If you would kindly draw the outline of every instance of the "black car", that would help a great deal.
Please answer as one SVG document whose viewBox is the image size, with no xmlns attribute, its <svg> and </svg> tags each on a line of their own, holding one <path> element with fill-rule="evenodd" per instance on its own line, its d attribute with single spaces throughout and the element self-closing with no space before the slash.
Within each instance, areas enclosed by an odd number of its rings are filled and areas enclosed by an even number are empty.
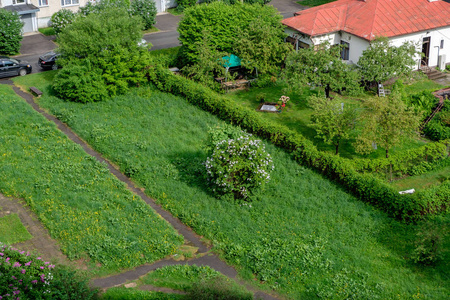
<svg viewBox="0 0 450 300">
<path fill-rule="evenodd" d="M 0 77 L 7 77 L 14 76 L 18 75 L 23 76 L 32 72 L 32 67 L 28 62 L 24 61 L 17 60 L 13 58 L 10 58 L 6 56 L 0 56 Z"/>
<path fill-rule="evenodd" d="M 38 62 L 39 66 L 43 69 L 50 69 L 55 70 L 59 67 L 58 66 L 56 63 L 57 58 L 61 55 L 52 51 L 50 52 L 48 52 L 43 55 L 39 57 L 39 61 Z"/>
</svg>

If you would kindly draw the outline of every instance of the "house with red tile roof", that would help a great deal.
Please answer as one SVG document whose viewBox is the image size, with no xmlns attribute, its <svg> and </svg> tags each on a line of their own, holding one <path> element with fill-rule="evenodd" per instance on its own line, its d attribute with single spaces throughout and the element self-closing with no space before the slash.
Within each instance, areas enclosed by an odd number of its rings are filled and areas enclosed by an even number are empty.
<svg viewBox="0 0 450 300">
<path fill-rule="evenodd" d="M 407 41 L 415 42 L 418 52 L 423 52 L 423 57 L 416 56 L 418 65 L 437 66 L 441 67 L 450 62 L 450 3 L 442 0 L 338 0 L 333 2 L 294 13 L 294 17 L 288 18 L 282 21 L 287 27 L 288 39 L 296 48 L 314 46 L 327 41 L 331 44 L 343 44 L 347 46 L 341 53 L 343 59 L 357 63 L 362 53 L 369 45 L 372 40 L 379 36 L 388 37 L 392 45 L 398 46 Z"/>
</svg>

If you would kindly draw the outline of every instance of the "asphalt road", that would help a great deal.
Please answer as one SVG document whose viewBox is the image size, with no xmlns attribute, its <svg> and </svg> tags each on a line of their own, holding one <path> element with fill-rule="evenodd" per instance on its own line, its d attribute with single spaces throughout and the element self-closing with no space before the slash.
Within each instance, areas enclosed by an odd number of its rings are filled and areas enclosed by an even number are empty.
<svg viewBox="0 0 450 300">
<path fill-rule="evenodd" d="M 163 32 L 159 32 L 150 34 L 144 36 L 144 39 L 151 43 L 153 45 L 151 49 L 149 50 L 156 50 L 175 47 L 177 46 L 181 46 L 181 45 L 178 39 L 179 35 L 180 34 L 176 31 L 167 31 Z"/>
</svg>

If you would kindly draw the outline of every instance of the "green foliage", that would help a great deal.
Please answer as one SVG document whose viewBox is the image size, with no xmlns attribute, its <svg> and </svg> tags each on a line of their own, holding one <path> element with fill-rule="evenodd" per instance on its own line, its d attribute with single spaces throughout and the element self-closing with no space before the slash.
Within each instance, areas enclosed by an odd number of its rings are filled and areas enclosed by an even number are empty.
<svg viewBox="0 0 450 300">
<path fill-rule="evenodd" d="M 13 213 L 15 214 L 11 214 L 1 217 L 0 218 L 0 241 L 7 244 L 12 244 L 22 242 L 33 238 L 24 226 L 21 221 L 17 214 Z"/>
<path fill-rule="evenodd" d="M 23 38 L 22 33 L 22 29 L 23 25 L 17 12 L 11 12 L 4 9 L 0 9 L 0 54 L 5 55 L 14 55 L 18 53 L 20 49 L 20 42 Z"/>
<path fill-rule="evenodd" d="M 270 180 L 270 174 L 274 167 L 270 154 L 266 153 L 264 144 L 259 140 L 254 139 L 248 134 L 241 132 L 236 138 L 236 132 L 233 132 L 226 128 L 222 133 L 220 128 L 215 128 L 210 130 L 210 139 L 208 143 L 214 145 L 211 155 L 207 159 L 205 164 L 209 179 L 212 184 L 214 192 L 220 195 L 233 195 L 233 199 L 247 199 L 256 188 L 260 188 Z"/>
<path fill-rule="evenodd" d="M 92 67 L 88 60 L 83 60 L 80 65 L 72 63 L 67 65 L 55 76 L 53 84 L 53 89 L 58 97 L 65 100 L 83 103 L 101 101 L 107 99 L 108 95 L 108 91 L 100 70 Z"/>
<path fill-rule="evenodd" d="M 146 48 L 137 45 L 142 36 L 140 29 L 142 25 L 140 17 L 131 17 L 125 9 L 120 7 L 106 6 L 97 12 L 89 14 L 85 17 L 77 19 L 69 28 L 59 35 L 59 51 L 63 56 L 59 61 L 64 67 L 62 73 L 55 78 L 54 88 L 60 97 L 71 101 L 88 102 L 103 100 L 110 96 L 122 93 L 128 90 L 129 86 L 137 86 L 146 80 L 146 70 L 150 62 L 150 56 Z M 83 72 L 88 68 L 89 72 L 86 76 Z M 80 89 L 74 91 L 74 86 Z M 70 70 L 64 71 L 68 66 Z"/>
<path fill-rule="evenodd" d="M 354 298 L 369 294 L 371 299 L 411 298 L 419 291 L 434 299 L 446 299 L 450 286 L 447 276 L 450 261 L 447 257 L 424 272 L 418 268 L 412 268 L 407 259 L 411 252 L 414 224 L 404 224 L 388 217 L 382 212 L 358 200 L 343 191 L 349 186 L 335 172 L 335 183 L 328 181 L 324 177 L 292 160 L 291 155 L 267 142 L 266 148 L 277 165 L 265 189 L 251 205 L 219 201 L 208 192 L 202 163 L 207 157 L 202 145 L 206 139 L 208 128 L 224 122 L 193 105 L 203 107 L 223 118 L 234 119 L 233 123 L 257 130 L 286 149 L 289 142 L 284 135 L 291 134 L 288 139 L 295 139 L 298 146 L 303 146 L 301 137 L 288 129 L 261 118 L 259 114 L 241 107 L 202 86 L 158 68 L 165 80 L 161 80 L 160 86 L 189 97 L 183 98 L 160 92 L 147 86 L 134 89 L 126 95 L 116 97 L 107 102 L 84 105 L 63 101 L 45 94 L 38 100 L 42 107 L 65 120 L 74 131 L 123 170 L 126 164 L 140 167 L 132 179 L 149 195 L 197 233 L 209 240 L 228 263 L 235 265 L 240 275 L 291 299 L 318 299 L 317 291 L 342 295 L 350 290 Z M 372 177 L 349 174 L 362 179 L 359 183 L 366 201 L 372 199 L 372 204 L 385 204 L 382 209 L 412 218 L 426 216 L 419 213 L 408 214 L 413 208 L 430 208 L 427 198 L 417 207 L 412 196 L 401 197 L 394 189 L 391 195 L 373 187 L 375 183 L 384 184 L 379 180 L 369 181 Z M 331 174 L 330 169 L 350 167 L 343 159 L 301 147 L 298 152 L 305 152 L 303 161 L 298 154 L 299 161 L 326 175 Z M 14 79 L 16 83 L 25 82 L 42 90 L 48 90 L 47 78 L 52 76 L 48 72 Z M 122 299 L 137 299 L 127 295 L 132 293 L 131 289 L 123 289 Z M 447 201 L 443 198 L 435 211 L 439 211 Z M 142 300 L 148 292 L 139 291 Z"/>
<path fill-rule="evenodd" d="M 179 12 L 183 12 L 185 9 L 196 5 L 197 1 L 198 0 L 177 0 L 177 5 L 178 3 L 177 9 Z"/>
<path fill-rule="evenodd" d="M 299 4 L 305 6 L 312 7 L 321 5 L 335 1 L 337 0 L 301 0 L 296 2 Z"/>
<path fill-rule="evenodd" d="M 179 24 L 178 29 L 180 35 L 179 39 L 182 45 L 182 51 L 184 64 L 192 64 L 198 61 L 198 49 L 197 44 L 203 41 L 203 34 L 205 30 L 209 32 L 211 48 L 219 52 L 231 53 L 240 56 L 241 52 L 236 52 L 236 45 L 239 39 L 243 38 L 238 34 L 245 32 L 249 38 L 255 39 L 256 34 L 251 30 L 258 30 L 260 33 L 260 28 L 255 28 L 256 24 L 263 26 L 268 29 L 272 28 L 267 35 L 272 34 L 276 35 L 269 38 L 264 37 L 265 40 L 270 40 L 271 44 L 264 47 L 264 51 L 269 48 L 275 51 L 271 56 L 280 59 L 279 49 L 285 47 L 277 45 L 275 48 L 273 43 L 278 40 L 280 44 L 285 44 L 281 37 L 284 35 L 284 30 L 280 23 L 282 17 L 275 8 L 271 6 L 267 6 L 243 4 L 228 5 L 220 1 L 208 4 L 198 5 L 186 9 L 183 17 Z M 269 65 L 269 60 L 259 57 L 253 57 L 258 53 L 254 46 L 249 50 L 243 49 L 243 43 L 240 47 L 243 55 L 249 58 L 250 63 L 258 63 L 264 69 L 264 63 Z M 257 23 L 254 22 L 258 19 Z"/>
<path fill-rule="evenodd" d="M 357 139 L 356 147 L 356 151 L 360 153 L 369 153 L 374 150 L 371 144 L 375 143 L 386 151 L 386 158 L 389 158 L 389 150 L 407 137 L 411 137 L 415 135 L 419 126 L 420 116 L 417 116 L 412 109 L 408 108 L 400 98 L 400 95 L 395 93 L 388 97 L 375 97 L 367 99 L 364 103 L 365 108 L 362 117 L 363 128 Z"/>
<path fill-rule="evenodd" d="M 185 300 L 187 296 L 183 295 L 166 293 L 160 292 L 155 292 L 145 291 L 134 289 L 122 287 L 114 287 L 109 289 L 102 294 L 100 299 L 105 300 L 121 300 L 125 299 L 130 300 Z"/>
<path fill-rule="evenodd" d="M 69 25 L 73 23 L 77 16 L 74 12 L 68 9 L 62 9 L 54 13 L 51 18 L 51 25 L 57 35 L 64 31 L 65 28 Z"/>
<path fill-rule="evenodd" d="M 312 124 L 310 126 L 315 129 L 319 138 L 323 139 L 325 143 L 335 145 L 337 155 L 338 153 L 341 140 L 349 138 L 354 126 L 357 116 L 357 112 L 355 108 L 349 107 L 343 107 L 341 98 L 328 99 L 321 97 L 313 96 L 309 98 L 308 102 L 314 111 L 311 117 Z"/>
<path fill-rule="evenodd" d="M 4 299 L 12 299 L 17 296 L 21 299 L 93 299 L 95 295 L 96 291 L 91 289 L 88 284 L 88 280 L 67 267 L 54 265 L 44 261 L 41 257 L 4 245 L 0 243 L 0 283 L 0 296 Z"/>
<path fill-rule="evenodd" d="M 179 52 L 181 47 L 175 47 L 171 48 L 154 50 L 149 51 L 151 57 L 154 63 L 167 67 L 173 67 L 181 65 L 179 61 Z"/>
<path fill-rule="evenodd" d="M 340 92 L 345 89 L 350 92 L 354 92 L 359 90 L 358 80 L 358 76 L 340 57 L 341 46 L 335 46 L 331 47 L 328 43 L 320 45 L 318 49 L 311 47 L 307 49 L 300 49 L 289 54 L 286 59 L 286 66 L 283 70 L 282 78 L 289 86 L 289 90 L 299 90 L 307 84 L 309 84 L 314 87 L 324 87 L 326 98 L 330 98 L 330 91 Z"/>
<path fill-rule="evenodd" d="M 425 127 L 423 130 L 426 136 L 433 140 L 439 141 L 440 140 L 450 139 L 450 101 L 446 100 L 443 107 Z"/>
<path fill-rule="evenodd" d="M 225 75 L 225 68 L 221 64 L 222 60 L 220 59 L 225 55 L 217 51 L 211 45 L 211 37 L 209 33 L 205 31 L 201 42 L 197 42 L 196 45 L 198 55 L 198 59 L 194 64 L 183 67 L 182 72 L 188 77 L 196 81 L 217 91 L 221 91 L 221 85 L 214 80 L 216 76 L 220 77 Z"/>
<path fill-rule="evenodd" d="M 391 46 L 388 38 L 384 37 L 378 37 L 371 42 L 369 47 L 364 51 L 358 62 L 358 68 L 364 81 L 371 82 L 381 83 L 394 77 L 407 76 L 413 71 L 413 67 L 416 63 L 414 57 L 416 53 L 415 45 L 411 42 L 404 42 L 400 47 Z"/>
<path fill-rule="evenodd" d="M 133 0 L 131 3 L 131 11 L 132 15 L 136 16 L 140 16 L 143 20 L 144 27 L 144 31 L 152 27 L 156 22 L 156 15 L 157 11 L 155 2 L 154 1 L 142 0 Z"/>
<path fill-rule="evenodd" d="M 240 126 L 249 132 L 257 134 L 259 137 L 263 137 L 280 147 L 294 154 L 294 158 L 300 163 L 314 169 L 342 185 L 349 191 L 362 200 L 378 207 L 389 213 L 390 215 L 401 219 L 410 220 L 422 219 L 425 214 L 448 210 L 450 206 L 450 191 L 443 186 L 439 186 L 427 194 L 427 198 L 420 198 L 417 193 L 413 196 L 409 195 L 401 195 L 389 185 L 369 174 L 359 174 L 347 160 L 319 151 L 309 140 L 282 125 L 278 125 L 263 119 L 256 112 L 244 108 L 204 87 L 197 84 L 187 79 L 172 75 L 169 71 L 156 66 L 151 77 L 152 82 L 161 90 L 184 96 L 191 103 L 205 110 L 215 114 L 219 117 Z"/>
<path fill-rule="evenodd" d="M 182 240 L 169 224 L 163 220 L 140 198 L 129 191 L 126 186 L 110 173 L 107 167 L 85 153 L 81 147 L 76 145 L 60 132 L 52 122 L 48 121 L 36 112 L 22 99 L 13 93 L 11 86 L 1 85 L 0 105 L 2 109 L 0 116 L 0 150 L 2 154 L 0 161 L 0 192 L 9 197 L 22 198 L 36 214 L 53 238 L 57 240 L 64 254 L 71 260 L 84 259 L 95 269 L 107 271 L 129 268 L 157 260 L 174 253 Z M 31 86 L 36 86 L 51 99 L 58 99 L 52 96 L 48 80 L 42 79 L 52 75 L 53 71 L 24 77 L 25 81 L 32 80 Z M 108 139 L 110 130 L 99 124 L 91 135 L 100 142 Z M 75 116 L 73 108 L 52 113 L 67 123 L 71 123 Z M 58 100 L 64 103 L 70 103 L 82 109 L 90 106 Z"/>
<path fill-rule="evenodd" d="M 101 13 L 106 10 L 113 9 L 125 10 L 131 15 L 130 5 L 130 1 L 128 0 L 99 0 L 94 3 L 90 1 L 86 3 L 86 5 L 79 8 L 79 14 L 83 16 L 88 16 L 88 15 L 93 13 L 97 14 Z"/>
<path fill-rule="evenodd" d="M 187 298 L 192 300 L 199 299 L 209 299 L 232 300 L 249 300 L 253 299 L 253 295 L 250 293 L 237 288 L 231 289 L 229 282 L 230 279 L 226 279 L 218 276 L 213 278 L 206 278 L 201 280 L 193 285 L 192 289 L 188 293 Z"/>
<path fill-rule="evenodd" d="M 426 222 L 421 227 L 418 231 L 415 243 L 416 245 L 411 257 L 415 263 L 420 263 L 426 265 L 430 265 L 435 263 L 442 258 L 442 253 L 443 235 L 442 230 L 432 223 Z"/>
</svg>

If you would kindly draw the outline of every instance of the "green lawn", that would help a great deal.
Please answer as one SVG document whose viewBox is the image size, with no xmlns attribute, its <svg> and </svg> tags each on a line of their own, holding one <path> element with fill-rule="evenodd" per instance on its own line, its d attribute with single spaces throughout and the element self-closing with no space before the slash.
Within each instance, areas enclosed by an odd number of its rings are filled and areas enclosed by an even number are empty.
<svg viewBox="0 0 450 300">
<path fill-rule="evenodd" d="M 39 28 L 38 31 L 46 36 L 48 36 L 55 35 L 56 33 L 54 29 L 52 28 L 54 27 L 48 27 L 44 28 Z"/>
<path fill-rule="evenodd" d="M 23 225 L 20 219 L 17 214 L 11 214 L 0 218 L 0 243 L 8 244 L 12 244 L 25 241 L 31 239 L 32 237 L 31 235 Z"/>
<path fill-rule="evenodd" d="M 298 4 L 311 7 L 322 5 L 330 2 L 337 1 L 335 0 L 301 0 L 296 2 L 298 3 Z"/>
<path fill-rule="evenodd" d="M 149 87 L 141 87 L 128 94 L 100 103 L 83 104 L 66 102 L 52 96 L 48 81 L 52 72 L 15 78 L 14 82 L 27 86 L 36 86 L 45 93 L 39 100 L 39 104 L 64 121 L 95 148 L 117 164 L 163 206 L 201 235 L 212 241 L 214 248 L 230 263 L 236 266 L 241 276 L 248 279 L 257 278 L 263 288 L 274 289 L 292 299 L 344 299 L 407 299 L 417 297 L 433 299 L 446 299 L 450 291 L 450 257 L 447 251 L 442 261 L 435 266 L 423 267 L 415 265 L 410 259 L 417 225 L 406 225 L 398 222 L 347 194 L 339 187 L 310 170 L 296 164 L 286 153 L 270 144 L 265 147 L 273 158 L 276 167 L 265 190 L 255 195 L 253 202 L 240 204 L 217 200 L 208 190 L 203 163 L 207 156 L 203 147 L 208 129 L 221 123 L 217 118 L 187 103 L 184 99 L 160 92 Z M 440 227 L 449 229 L 450 217 L 443 217 Z M 446 250 L 450 247 L 448 237 L 445 241 Z"/>
<path fill-rule="evenodd" d="M 49 230 L 52 237 L 58 240 L 64 253 L 71 259 L 82 259 L 100 272 L 116 271 L 123 268 L 129 268 L 148 262 L 152 262 L 174 253 L 182 242 L 182 238 L 143 201 L 128 190 L 126 186 L 111 174 L 106 166 L 85 153 L 83 149 L 72 142 L 56 128 L 54 124 L 48 121 L 35 111 L 8 86 L 0 85 L 0 190 L 4 195 L 22 198 L 36 213 L 41 221 Z M 43 73 L 37 76 L 24 76 L 28 79 L 46 78 L 49 74 Z"/>
<path fill-rule="evenodd" d="M 267 119 L 284 125 L 300 133 L 312 141 L 316 145 L 319 150 L 335 153 L 335 149 L 333 145 L 325 144 L 322 139 L 316 138 L 316 131 L 309 127 L 313 110 L 307 106 L 307 99 L 310 95 L 319 93 L 319 90 L 312 90 L 306 88 L 298 94 L 288 94 L 291 100 L 287 103 L 287 108 L 280 113 L 261 112 L 262 116 Z M 261 95 L 265 95 L 265 102 L 277 102 L 283 93 L 283 86 L 274 86 L 276 87 L 258 88 L 252 88 L 248 90 L 240 90 L 228 93 L 226 96 L 243 106 L 256 110 L 260 104 L 259 100 Z M 351 139 L 343 141 L 340 146 L 339 155 L 346 158 L 379 158 L 385 157 L 385 150 L 380 148 L 368 155 L 363 155 L 356 153 L 352 144 L 355 142 L 356 132 Z M 390 155 L 403 152 L 405 150 L 418 147 L 425 144 L 426 140 L 422 138 L 419 138 L 406 141 L 402 144 L 390 150 Z M 358 99 L 363 99 L 368 96 L 363 94 L 360 98 L 342 97 L 344 106 L 360 107 L 362 102 Z"/>
</svg>

